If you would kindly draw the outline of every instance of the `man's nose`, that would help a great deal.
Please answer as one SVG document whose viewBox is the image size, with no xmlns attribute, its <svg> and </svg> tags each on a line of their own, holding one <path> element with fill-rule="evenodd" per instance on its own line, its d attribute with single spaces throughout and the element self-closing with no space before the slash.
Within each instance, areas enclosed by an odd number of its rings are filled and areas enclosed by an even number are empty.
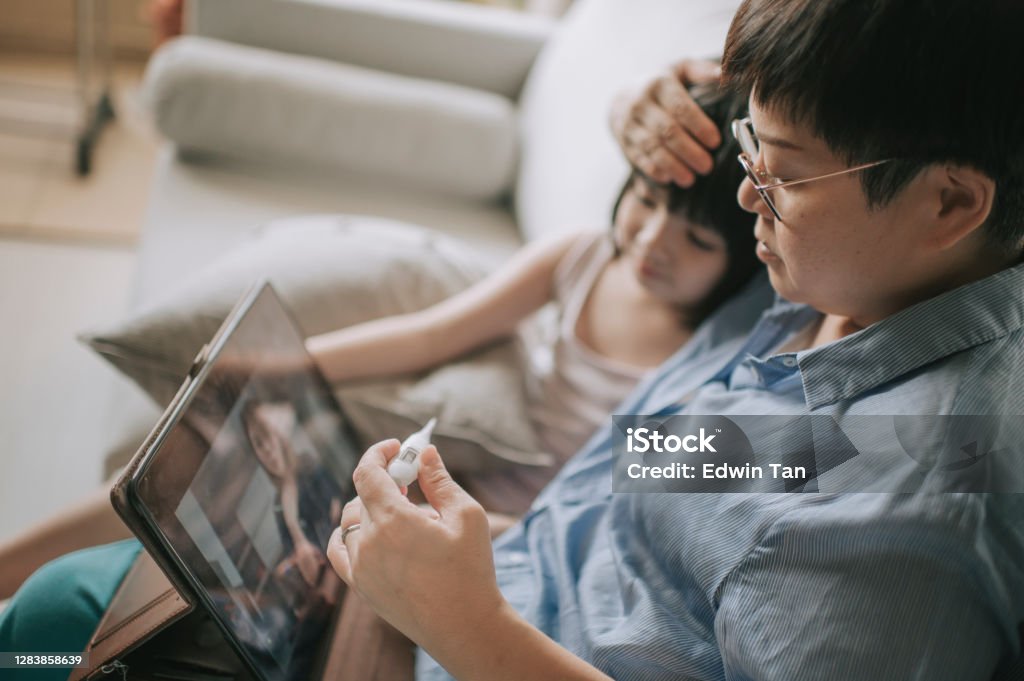
<svg viewBox="0 0 1024 681">
<path fill-rule="evenodd" d="M 738 202 L 741 207 L 748 212 L 756 214 L 770 220 L 773 216 L 770 209 L 754 187 L 749 177 L 745 177 L 741 183 L 738 190 L 737 197 Z"/>
</svg>

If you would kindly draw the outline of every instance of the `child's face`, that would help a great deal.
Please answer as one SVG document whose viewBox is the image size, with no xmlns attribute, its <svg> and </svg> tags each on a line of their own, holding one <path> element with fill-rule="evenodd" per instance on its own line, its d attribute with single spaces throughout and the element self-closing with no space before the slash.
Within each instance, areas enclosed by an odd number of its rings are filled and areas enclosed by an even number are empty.
<svg viewBox="0 0 1024 681">
<path fill-rule="evenodd" d="M 637 176 L 623 197 L 616 215 L 615 238 L 634 275 L 644 288 L 661 301 L 683 307 L 695 306 L 703 301 L 720 281 L 728 266 L 727 244 L 719 232 L 691 222 L 683 216 L 668 211 L 668 189 Z"/>
<path fill-rule="evenodd" d="M 853 173 L 775 190 L 770 194 L 783 220 L 777 221 L 746 178 L 737 193 L 741 206 L 757 215 L 755 230 L 758 256 L 767 266 L 772 285 L 779 294 L 790 301 L 808 304 L 822 312 L 846 316 L 867 325 L 919 300 L 935 270 L 934 249 L 929 248 L 929 224 L 937 204 L 921 177 L 914 179 L 889 205 L 872 211 L 862 190 L 860 172 Z M 753 160 L 754 166 L 783 181 L 815 177 L 849 167 L 805 126 L 789 122 L 772 110 L 761 109 L 751 97 L 750 116 L 760 142 L 759 158 Z"/>
</svg>

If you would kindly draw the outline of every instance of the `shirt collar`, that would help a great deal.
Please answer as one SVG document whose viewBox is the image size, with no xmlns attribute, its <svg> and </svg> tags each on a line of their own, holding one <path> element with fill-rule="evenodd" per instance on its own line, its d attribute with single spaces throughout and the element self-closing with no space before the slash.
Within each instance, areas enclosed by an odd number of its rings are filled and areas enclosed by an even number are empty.
<svg viewBox="0 0 1024 681">
<path fill-rule="evenodd" d="M 1024 263 L 914 305 L 843 339 L 799 354 L 798 358 L 808 408 L 813 409 L 847 399 L 891 381 L 904 374 L 948 356 L 999 338 L 1024 327 Z"/>
<path fill-rule="evenodd" d="M 729 378 L 742 362 L 767 357 L 778 347 L 804 329 L 821 314 L 809 306 L 790 302 L 776 295 L 776 303 L 763 313 L 761 318 L 740 349 L 708 382 L 729 382 Z"/>
</svg>

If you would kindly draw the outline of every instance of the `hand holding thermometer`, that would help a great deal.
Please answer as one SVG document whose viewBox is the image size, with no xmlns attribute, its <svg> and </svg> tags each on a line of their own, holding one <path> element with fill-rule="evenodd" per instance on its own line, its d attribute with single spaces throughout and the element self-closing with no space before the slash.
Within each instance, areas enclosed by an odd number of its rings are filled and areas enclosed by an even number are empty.
<svg viewBox="0 0 1024 681">
<path fill-rule="evenodd" d="M 422 452 L 430 443 L 430 438 L 437 419 L 432 417 L 425 426 L 411 435 L 401 443 L 399 453 L 390 463 L 388 467 L 388 473 L 398 486 L 404 487 L 409 485 L 417 479 L 420 465 L 420 456 Z"/>
</svg>

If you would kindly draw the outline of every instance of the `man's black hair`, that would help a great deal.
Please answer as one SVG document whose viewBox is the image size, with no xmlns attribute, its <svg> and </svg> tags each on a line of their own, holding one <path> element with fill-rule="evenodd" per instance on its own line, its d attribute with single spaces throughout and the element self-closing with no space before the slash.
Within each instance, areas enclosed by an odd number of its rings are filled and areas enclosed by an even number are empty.
<svg viewBox="0 0 1024 681">
<path fill-rule="evenodd" d="M 1020 252 L 1024 238 L 1024 121 L 1017 100 L 1024 87 L 1024 42 L 1019 35 L 1024 22 L 1024 3 L 1019 0 L 744 0 L 729 30 L 723 63 L 726 82 L 740 93 L 754 93 L 757 103 L 797 124 L 806 125 L 849 165 L 891 158 L 899 160 L 862 172 L 862 184 L 870 206 L 885 207 L 918 173 L 931 164 L 950 163 L 972 167 L 992 178 L 997 186 L 993 208 L 985 227 L 991 244 L 1011 254 Z"/>
<path fill-rule="evenodd" d="M 755 252 L 755 240 L 753 234 L 755 216 L 741 208 L 737 199 L 738 187 L 746 176 L 737 159 L 741 149 L 731 133 L 731 121 L 746 116 L 747 104 L 746 98 L 717 85 L 709 84 L 689 87 L 690 94 L 719 129 L 723 142 L 712 152 L 714 167 L 708 175 L 699 175 L 691 187 L 683 188 L 673 183 L 662 185 L 667 192 L 669 212 L 681 215 L 691 222 L 720 233 L 727 244 L 728 265 L 723 277 L 696 309 L 686 310 L 685 321 L 689 326 L 696 326 L 721 304 L 744 285 L 759 268 Z M 654 185 L 658 184 L 634 168 L 613 206 L 612 220 L 614 224 L 621 201 L 638 177 Z"/>
</svg>

